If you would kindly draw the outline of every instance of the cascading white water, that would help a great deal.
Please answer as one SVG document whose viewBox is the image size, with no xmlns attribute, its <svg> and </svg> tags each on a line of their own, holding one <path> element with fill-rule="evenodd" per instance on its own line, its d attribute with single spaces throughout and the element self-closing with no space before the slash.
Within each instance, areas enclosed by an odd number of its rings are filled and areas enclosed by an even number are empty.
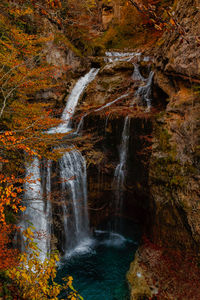
<svg viewBox="0 0 200 300">
<path fill-rule="evenodd" d="M 78 135 L 83 128 L 84 122 L 84 118 L 88 115 L 86 112 L 86 114 L 82 116 L 80 120 L 76 130 L 76 134 Z"/>
<path fill-rule="evenodd" d="M 51 160 L 48 160 L 47 163 L 47 168 L 46 166 L 47 171 L 46 176 L 46 212 L 47 230 L 47 253 L 50 253 L 51 247 L 51 235 L 52 213 L 51 196 L 51 167 L 52 163 Z"/>
<path fill-rule="evenodd" d="M 119 153 L 119 163 L 115 169 L 113 185 L 114 185 L 115 195 L 115 213 L 119 215 L 122 211 L 123 201 L 124 187 L 126 171 L 128 151 L 129 144 L 130 128 L 130 120 L 129 116 L 126 116 L 124 123 L 121 140 L 121 143 Z M 145 85 L 139 86 L 135 94 L 136 97 L 140 97 L 143 101 L 146 101 L 148 111 L 149 109 L 150 111 L 151 103 L 151 87 L 154 74 L 153 72 L 150 72 L 149 77 L 146 79 L 142 76 L 139 70 L 138 64 L 134 64 L 134 71 L 132 77 L 133 80 L 137 81 L 141 81 L 142 83 L 146 83 Z M 135 100 L 135 98 L 133 103 L 132 101 L 130 107 L 132 107 Z M 118 224 L 115 224 L 115 227 L 117 227 Z"/>
<path fill-rule="evenodd" d="M 65 234 L 65 240 L 64 251 L 70 250 L 77 247 L 80 244 L 89 239 L 89 224 L 87 202 L 87 180 L 86 163 L 82 154 L 71 145 L 59 161 L 60 169 L 60 175 L 62 183 L 62 193 L 63 197 L 62 202 L 64 230 Z M 93 69 L 80 79 L 79 79 L 72 91 L 72 92 L 68 99 L 67 104 L 62 115 L 63 123 L 57 127 L 50 130 L 49 133 L 63 133 L 71 131 L 70 124 L 71 120 L 75 111 L 76 106 L 81 95 L 87 85 L 95 78 L 98 73 L 99 69 Z"/>
<path fill-rule="evenodd" d="M 33 226 L 35 234 L 40 236 L 36 239 L 37 245 L 40 250 L 40 258 L 43 262 L 49 251 L 49 242 L 48 235 L 50 234 L 49 230 L 50 230 L 48 223 L 49 208 L 49 204 L 45 205 L 45 202 L 43 196 L 43 190 L 41 182 L 40 163 L 39 159 L 36 156 L 31 163 L 27 163 L 26 168 L 26 177 L 27 179 L 25 185 L 25 194 L 24 196 L 26 204 L 26 210 L 24 214 L 23 213 L 23 218 L 20 224 L 23 230 L 30 226 Z M 50 187 L 49 182 L 47 189 L 49 190 Z"/>
<path fill-rule="evenodd" d="M 145 81 L 145 79 L 141 74 L 139 70 L 139 66 L 136 64 L 134 64 L 134 71 L 132 75 L 132 79 L 135 81 Z"/>
<path fill-rule="evenodd" d="M 60 166 L 60 173 L 62 184 L 62 194 L 66 195 L 67 192 L 70 200 L 65 200 L 63 205 L 64 221 L 64 228 L 66 240 L 65 246 L 65 250 L 73 248 L 79 244 L 83 239 L 88 238 L 89 234 L 89 224 L 87 206 L 87 180 L 86 163 L 84 158 L 78 150 L 72 148 L 63 155 L 59 162 Z"/>
<path fill-rule="evenodd" d="M 144 83 L 146 80 L 146 84 L 142 86 L 139 87 L 135 94 L 136 97 L 139 97 L 143 100 L 141 101 L 145 101 L 147 106 L 147 109 L 150 110 L 151 106 L 151 90 L 152 84 L 154 73 L 152 70 L 149 75 L 148 79 L 144 80 L 143 79 Z"/>
<path fill-rule="evenodd" d="M 67 103 L 62 115 L 61 120 L 64 122 L 58 126 L 49 130 L 48 133 L 66 133 L 70 131 L 71 130 L 70 125 L 76 107 L 79 99 L 86 86 L 93 80 L 97 74 L 99 70 L 99 69 L 92 68 L 87 74 L 79 79 L 75 85 L 67 101 Z"/>
<path fill-rule="evenodd" d="M 137 57 L 138 62 L 140 59 L 141 53 L 133 52 L 123 52 L 111 51 L 113 52 L 108 51 L 105 53 L 106 55 L 105 61 L 107 62 L 124 61 L 128 61 L 128 62 L 132 60 L 135 57 Z"/>
<path fill-rule="evenodd" d="M 115 170 L 114 177 L 115 199 L 116 197 L 115 212 L 120 213 L 122 209 L 123 201 L 124 183 L 126 171 L 126 167 L 128 151 L 129 144 L 130 126 L 130 119 L 127 115 L 124 121 L 124 125 L 122 134 L 122 138 L 119 153 L 120 159 L 118 164 Z"/>
<path fill-rule="evenodd" d="M 59 161 L 62 193 L 60 201 L 63 213 L 63 224 L 65 239 L 63 249 L 66 253 L 71 253 L 76 249 L 82 250 L 84 247 L 88 248 L 89 234 L 89 226 L 87 206 L 87 181 L 86 164 L 84 159 L 80 152 L 75 149 L 73 145 L 68 145 L 65 153 Z M 40 163 L 38 158 L 34 158 L 33 162 L 27 166 L 26 174 L 31 177 L 32 182 L 27 182 L 26 187 L 25 197 L 27 201 L 27 208 L 26 213 L 27 219 L 31 222 L 38 232 L 44 233 L 44 237 L 38 241 L 38 247 L 42 250 L 40 259 L 44 260 L 50 248 L 50 241 L 49 237 L 51 233 L 51 222 L 52 210 L 50 198 L 51 190 L 51 162 L 48 162 L 48 166 L 46 170 L 46 190 L 41 186 Z M 124 121 L 119 157 L 119 163 L 116 168 L 114 175 L 114 181 L 116 193 L 116 212 L 120 213 L 122 209 L 123 201 L 124 184 L 125 178 L 127 161 L 130 129 L 130 118 L 127 116 Z M 69 97 L 64 111 L 62 115 L 62 124 L 49 130 L 48 133 L 68 133 L 71 129 L 70 123 L 80 96 L 88 84 L 94 79 L 98 72 L 98 69 L 92 69 L 84 76 L 78 80 Z M 151 72 L 147 80 L 143 78 L 138 69 L 133 77 L 137 75 L 138 80 L 145 82 L 146 84 L 139 87 L 135 95 L 140 97 L 146 101 L 148 108 L 150 104 L 151 85 L 153 77 L 153 72 Z M 129 56 L 125 52 L 123 55 L 115 53 L 115 60 L 128 60 L 137 54 L 133 54 Z M 119 100 L 128 96 L 128 93 L 119 97 L 113 101 L 97 109 L 96 112 L 108 107 Z M 83 123 L 84 115 L 77 129 L 77 135 Z M 47 195 L 47 201 L 44 198 L 45 191 Z M 27 227 L 24 220 L 23 222 L 24 227 Z"/>
<path fill-rule="evenodd" d="M 89 236 L 89 226 L 87 202 L 87 182 L 86 163 L 84 157 L 71 144 L 59 162 L 60 168 L 60 174 L 62 185 L 62 198 L 63 222 L 65 237 L 64 251 L 71 249 L 86 240 Z M 46 182 L 46 187 L 42 187 L 41 181 L 41 165 L 39 160 L 36 156 L 32 163 L 26 165 L 26 175 L 27 181 L 25 187 L 25 196 L 27 207 L 21 225 L 23 228 L 27 228 L 30 224 L 35 228 L 35 232 L 37 232 L 41 235 L 41 239 L 36 240 L 38 247 L 41 251 L 40 258 L 43 262 L 50 250 L 50 243 L 52 211 L 51 198 L 51 168 L 52 162 L 48 161 L 45 174 L 46 178 L 43 182 Z M 62 115 L 62 119 L 63 123 L 56 127 L 49 130 L 48 134 L 59 133 L 67 133 L 71 130 L 70 125 L 76 106 L 81 95 L 85 88 L 95 77 L 99 70 L 93 68 L 84 76 L 79 79 L 75 85 L 68 99 L 66 106 Z M 45 200 L 44 198 L 45 192 L 47 196 Z"/>
</svg>

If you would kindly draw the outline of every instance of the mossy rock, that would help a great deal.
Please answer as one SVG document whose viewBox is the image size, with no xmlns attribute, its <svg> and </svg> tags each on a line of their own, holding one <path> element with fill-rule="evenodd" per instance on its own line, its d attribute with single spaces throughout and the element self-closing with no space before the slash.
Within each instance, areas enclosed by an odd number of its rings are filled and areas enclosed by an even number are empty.
<svg viewBox="0 0 200 300">
<path fill-rule="evenodd" d="M 131 293 L 131 295 L 130 300 L 135 300 L 148 299 L 152 297 L 152 291 L 149 286 L 146 280 L 144 275 L 144 271 L 141 267 L 139 263 L 138 254 L 136 254 L 134 261 L 131 263 L 129 271 L 128 271 L 126 276 L 128 281 Z"/>
</svg>

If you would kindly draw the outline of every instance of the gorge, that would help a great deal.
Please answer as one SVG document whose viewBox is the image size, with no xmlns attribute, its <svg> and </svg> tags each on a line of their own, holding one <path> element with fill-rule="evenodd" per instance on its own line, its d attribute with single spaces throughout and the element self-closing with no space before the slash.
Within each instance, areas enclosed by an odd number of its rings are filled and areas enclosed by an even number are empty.
<svg viewBox="0 0 200 300">
<path fill-rule="evenodd" d="M 64 272 L 72 274 L 79 283 L 78 290 L 86 299 L 101 299 L 105 297 L 109 299 L 126 299 L 128 295 L 128 289 L 125 283 L 125 275 L 139 241 L 140 229 L 138 224 L 133 220 L 125 220 L 124 207 L 124 202 L 128 194 L 126 186 L 128 171 L 128 159 L 131 155 L 129 152 L 131 147 L 130 134 L 133 129 L 129 115 L 134 106 L 135 99 L 140 99 L 150 112 L 151 106 L 151 87 L 153 75 L 151 71 L 147 80 L 142 77 L 137 66 L 130 63 L 129 67 L 133 74 L 130 78 L 132 82 L 136 81 L 139 85 L 130 99 L 128 93 L 120 96 L 113 100 L 101 105 L 82 117 L 78 125 L 78 129 L 73 129 L 73 117 L 78 103 L 86 90 L 90 88 L 90 85 L 96 78 L 97 82 L 99 69 L 92 69 L 85 75 L 78 80 L 66 101 L 66 106 L 61 117 L 62 123 L 56 127 L 49 130 L 49 134 L 61 133 L 68 135 L 72 135 L 70 143 L 61 144 L 63 154 L 56 164 L 49 160 L 42 163 L 36 158 L 27 167 L 26 175 L 32 182 L 25 185 L 25 196 L 27 207 L 22 217 L 21 225 L 23 230 L 31 224 L 36 232 L 43 232 L 45 237 L 37 241 L 40 251 L 40 259 L 44 260 L 50 253 L 53 241 L 58 243 L 52 246 L 59 249 L 64 256 L 58 276 Z M 94 116 L 98 114 L 103 124 L 103 133 L 102 140 L 104 149 L 101 149 L 103 157 L 106 157 L 110 147 L 106 140 L 106 132 L 114 120 L 102 117 L 102 113 L 108 113 L 112 109 L 116 109 L 121 101 L 129 98 L 130 103 L 128 114 L 121 118 L 122 125 L 121 138 L 119 134 L 113 146 L 115 149 L 119 148 L 115 155 L 118 162 L 114 169 L 115 162 L 109 161 L 113 165 L 109 170 L 111 178 L 105 182 L 104 173 L 98 163 L 93 164 L 95 168 L 99 169 L 99 174 L 95 174 L 86 168 L 87 154 L 83 157 L 73 144 L 73 136 L 80 134 L 84 135 L 84 129 L 88 130 Z M 94 205 L 90 194 L 94 193 L 92 180 L 94 181 L 100 195 L 99 203 L 105 203 L 108 214 L 103 223 L 101 217 L 94 226 L 93 216 L 89 223 L 88 208 L 92 210 Z M 117 52 L 114 61 L 109 65 L 121 63 L 123 69 L 123 63 L 141 55 L 137 53 L 121 53 Z M 105 214 L 105 209 L 96 208 L 97 213 Z M 103 201 L 106 186 L 110 193 Z M 100 150 L 98 145 L 94 145 L 94 151 Z M 77 277 L 78 268 L 83 269 Z M 93 232 L 88 228 L 91 222 Z M 105 257 L 105 262 L 100 260 L 101 256 Z M 57 182 L 55 181 L 53 173 L 56 173 Z M 128 172 L 137 172 L 131 168 Z M 107 55 L 111 61 L 110 51 Z M 110 260 L 114 254 L 114 261 Z M 92 129 L 97 130 L 92 124 Z M 109 262 L 111 269 L 107 266 Z M 87 101 L 87 96 L 83 102 Z M 102 273 L 97 276 L 98 272 Z M 135 74 L 137 71 L 137 79 Z M 81 266 L 84 262 L 85 266 Z"/>
<path fill-rule="evenodd" d="M 199 240 L 200 236 L 199 215 L 200 166 L 199 153 L 200 130 L 199 123 L 199 65 L 199 1 L 122 1 L 67 1 L 58 1 L 43 2 L 44 8 L 38 3 L 23 3 L 23 14 L 18 3 L 10 3 L 10 12 L 2 17 L 2 36 L 0 40 L 0 53 L 2 60 L 1 77 L 1 113 L 2 117 L 0 179 L 2 183 L 0 209 L 0 252 L 7 248 L 1 245 L 6 239 L 1 234 L 7 231 L 10 225 L 14 227 L 8 234 L 8 248 L 25 253 L 37 253 L 34 247 L 27 250 L 27 230 L 33 230 L 34 241 L 39 249 L 38 261 L 46 267 L 53 251 L 58 251 L 60 259 L 57 268 L 49 267 L 56 274 L 55 282 L 62 285 L 68 276 L 73 276 L 75 290 L 68 282 L 65 289 L 54 297 L 46 292 L 54 280 L 46 281 L 48 288 L 41 286 L 40 296 L 24 296 L 23 287 L 14 278 L 8 279 L 7 271 L 14 262 L 9 262 L 2 274 L 0 261 L 0 274 L 13 298 L 12 281 L 19 287 L 20 299 L 59 299 L 112 300 L 167 299 L 195 300 L 200 298 Z M 14 33 L 20 44 L 27 33 L 28 41 L 22 50 L 12 35 L 9 41 L 9 32 Z M 21 275 L 21 282 L 26 281 L 30 289 L 32 282 Z M 34 279 L 39 292 L 41 284 Z M 3 287 L 2 297 L 7 298 Z M 4 56 L 7 50 L 11 58 Z M 34 274 L 37 267 L 31 267 Z M 6 12 L 7 4 L 2 4 Z M 17 269 L 21 271 L 19 261 Z M 18 31 L 11 26 L 17 26 Z"/>
</svg>

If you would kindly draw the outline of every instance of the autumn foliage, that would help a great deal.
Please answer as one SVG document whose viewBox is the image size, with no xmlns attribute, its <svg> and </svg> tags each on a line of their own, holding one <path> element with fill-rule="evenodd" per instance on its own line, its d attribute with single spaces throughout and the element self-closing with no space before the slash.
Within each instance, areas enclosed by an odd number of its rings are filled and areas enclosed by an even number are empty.
<svg viewBox="0 0 200 300">
<path fill-rule="evenodd" d="M 0 122 L 1 126 L 0 137 L 0 274 L 7 277 L 7 270 L 11 267 L 17 267 L 19 263 L 19 255 L 18 250 L 13 247 L 13 239 L 18 229 L 17 225 L 18 215 L 25 209 L 22 202 L 22 198 L 24 187 L 24 182 L 29 179 L 24 177 L 24 159 L 29 160 L 35 155 L 40 157 L 45 154 L 47 157 L 53 140 L 45 131 L 52 126 L 58 125 L 59 121 L 51 117 L 51 111 L 45 103 L 31 103 L 37 92 L 50 88 L 56 87 L 57 85 L 54 74 L 58 70 L 52 66 L 47 64 L 46 60 L 45 45 L 53 39 L 51 35 L 45 36 L 27 33 L 25 27 L 22 22 L 23 18 L 34 14 L 33 7 L 25 5 L 23 8 L 23 3 L 8 1 L 1 1 L 0 6 L 0 114 Z M 55 155 L 51 153 L 51 158 Z"/>
<path fill-rule="evenodd" d="M 154 244 L 150 240 L 145 237 L 143 241 L 143 245 L 140 247 L 139 256 L 139 263 L 142 269 L 144 270 L 145 278 L 149 286 L 154 292 L 154 296 L 152 299 L 156 300 L 181 299 L 188 299 L 195 300 L 199 298 L 200 291 L 199 286 L 200 273 L 199 266 L 199 259 L 193 251 L 189 249 L 187 250 L 183 250 L 170 248 L 166 248 L 162 246 Z"/>
<path fill-rule="evenodd" d="M 13 247 L 9 247 L 9 244 L 11 244 L 11 240 L 9 237 L 12 232 L 13 232 L 13 228 L 10 226 L 5 226 L 1 225 L 0 228 L 0 251 L 1 255 L 0 266 L 0 270 L 6 270 L 12 265 L 16 265 L 17 263 L 17 258 L 18 252 L 17 250 L 12 248 Z"/>
<path fill-rule="evenodd" d="M 60 0 L 36 1 L 4 1 L 0 2 L 0 123 L 1 127 L 0 134 L 0 279 L 4 279 L 0 284 L 0 295 L 6 299 L 58 299 L 61 289 L 68 289 L 68 299 L 81 299 L 77 292 L 71 289 L 71 280 L 69 288 L 68 280 L 62 285 L 55 282 L 57 263 L 59 259 L 58 254 L 54 253 L 41 262 L 40 251 L 34 241 L 34 235 L 30 227 L 22 233 L 25 239 L 26 253 L 20 253 L 15 242 L 17 232 L 23 230 L 18 226 L 20 213 L 24 211 L 23 198 L 25 182 L 32 180 L 25 175 L 24 161 L 30 161 L 36 156 L 40 158 L 57 159 L 59 155 L 58 151 L 52 149 L 52 144 L 55 148 L 63 134 L 51 135 L 47 133 L 48 129 L 59 124 L 60 120 L 54 117 L 55 113 L 49 104 L 41 101 L 36 101 L 36 93 L 54 89 L 56 93 L 59 87 L 62 91 L 62 84 L 58 79 L 58 73 L 63 74 L 70 68 L 67 64 L 61 67 L 51 65 L 47 63 L 47 53 L 48 45 L 54 42 L 54 36 L 50 33 L 42 32 L 42 23 L 40 19 L 43 15 L 57 26 L 61 26 L 61 20 L 56 16 L 61 7 Z"/>
</svg>

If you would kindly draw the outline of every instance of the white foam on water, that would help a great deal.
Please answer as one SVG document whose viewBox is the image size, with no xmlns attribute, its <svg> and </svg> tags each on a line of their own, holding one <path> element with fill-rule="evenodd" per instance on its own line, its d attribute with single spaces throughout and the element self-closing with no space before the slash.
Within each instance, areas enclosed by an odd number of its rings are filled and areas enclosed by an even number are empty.
<svg viewBox="0 0 200 300">
<path fill-rule="evenodd" d="M 108 239 L 106 239 L 100 243 L 108 247 L 121 247 L 125 246 L 125 245 L 127 241 L 125 237 L 120 234 L 112 232 L 110 232 L 110 235 Z"/>
<path fill-rule="evenodd" d="M 128 243 L 132 243 L 134 242 L 130 239 L 125 238 L 124 236 L 118 233 L 106 230 L 95 230 L 94 232 L 96 236 L 96 239 L 95 237 L 91 238 L 86 238 L 79 243 L 76 247 L 71 250 L 70 250 L 65 253 L 64 260 L 69 260 L 77 256 L 91 255 L 95 255 L 96 253 L 95 248 L 99 245 L 103 245 L 107 247 L 121 248 L 125 246 L 127 242 Z M 60 268 L 64 263 L 62 260 L 59 264 Z M 102 240 L 98 240 L 101 238 L 102 236 Z"/>
<path fill-rule="evenodd" d="M 127 242 L 131 242 L 131 240 L 129 239 L 127 239 L 122 235 L 118 233 L 110 231 L 96 230 L 95 229 L 95 234 L 100 237 L 102 234 L 103 239 L 99 242 L 100 245 L 104 245 L 108 247 L 116 247 L 116 248 L 120 247 L 124 247 Z M 105 239 L 104 237 L 105 235 Z"/>
<path fill-rule="evenodd" d="M 149 77 L 145 80 L 146 84 L 142 86 L 139 87 L 135 94 L 136 97 L 140 97 L 144 102 L 145 100 L 147 107 L 147 111 L 150 111 L 151 107 L 151 96 L 152 84 L 154 73 L 152 70 L 149 74 Z"/>
<path fill-rule="evenodd" d="M 65 257 L 65 259 L 69 259 L 75 256 L 78 256 L 88 254 L 92 254 L 92 255 L 96 253 L 95 249 L 94 251 L 94 246 L 96 243 L 94 239 L 90 238 L 86 238 L 80 242 L 75 248 L 71 250 L 66 252 Z"/>
</svg>

